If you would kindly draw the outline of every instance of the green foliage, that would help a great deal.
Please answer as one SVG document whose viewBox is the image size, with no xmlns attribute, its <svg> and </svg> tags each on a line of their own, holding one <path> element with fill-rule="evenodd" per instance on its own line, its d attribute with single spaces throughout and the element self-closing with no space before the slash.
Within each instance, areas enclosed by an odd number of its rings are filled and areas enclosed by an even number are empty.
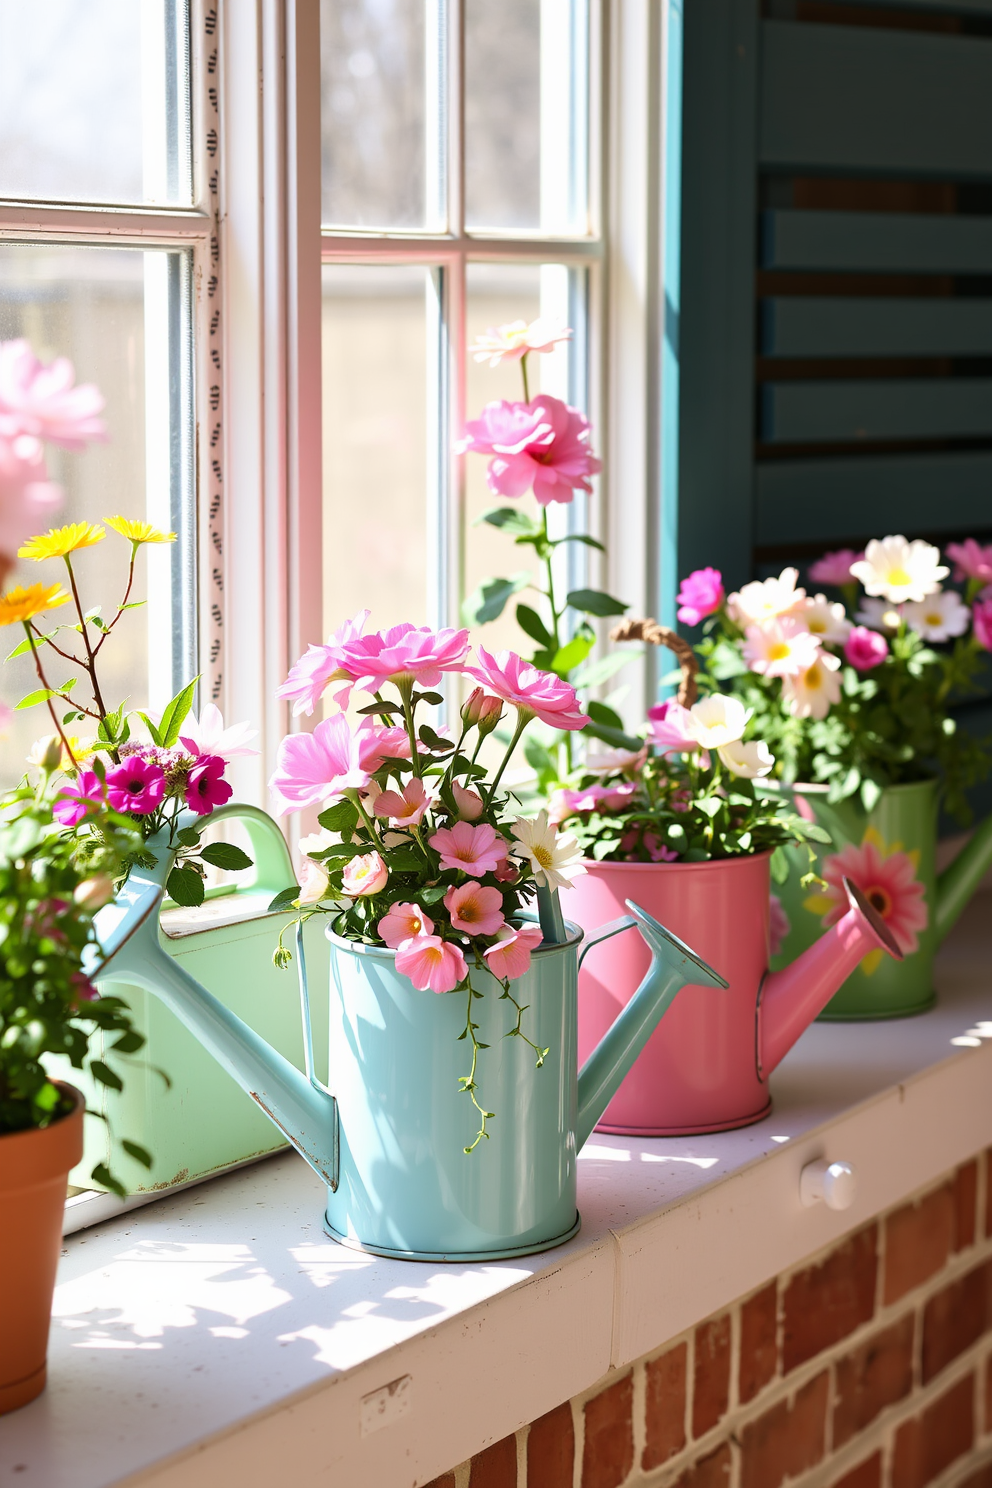
<svg viewBox="0 0 992 1488">
<path fill-rule="evenodd" d="M 468 625 L 479 625 L 489 623 L 499 617 L 511 597 L 530 583 L 530 573 L 522 570 L 510 578 L 495 578 L 480 585 L 463 603 L 462 614 L 464 622 Z"/>
</svg>

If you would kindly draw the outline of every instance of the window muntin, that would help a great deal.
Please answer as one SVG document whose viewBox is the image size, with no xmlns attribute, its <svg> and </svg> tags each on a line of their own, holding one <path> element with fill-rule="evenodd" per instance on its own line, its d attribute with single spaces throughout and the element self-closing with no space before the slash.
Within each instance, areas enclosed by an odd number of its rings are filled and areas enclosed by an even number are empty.
<svg viewBox="0 0 992 1488">
<path fill-rule="evenodd" d="M 42 5 L 0 0 L 0 199 L 186 206 L 192 203 L 188 5 L 182 0 L 48 0 Z"/>
</svg>

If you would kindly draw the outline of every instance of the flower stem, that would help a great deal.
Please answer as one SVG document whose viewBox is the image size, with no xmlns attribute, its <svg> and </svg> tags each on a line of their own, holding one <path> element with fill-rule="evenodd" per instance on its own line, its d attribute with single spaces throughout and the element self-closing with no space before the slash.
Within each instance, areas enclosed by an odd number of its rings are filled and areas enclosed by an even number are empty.
<svg viewBox="0 0 992 1488">
<path fill-rule="evenodd" d="M 67 569 L 76 610 L 79 618 L 82 637 L 87 660 L 83 665 L 90 678 L 94 701 L 99 711 L 101 723 L 105 721 L 107 712 L 97 678 L 94 653 L 90 643 L 87 624 L 82 607 L 74 572 L 69 555 L 65 554 L 64 559 Z"/>
<path fill-rule="evenodd" d="M 49 697 L 46 702 L 55 729 L 65 751 L 74 768 L 78 770 L 79 766 L 60 723 L 53 705 L 53 699 Z M 37 674 L 43 688 L 47 691 L 51 690 L 43 671 L 39 655 L 29 622 L 22 622 L 26 633 Z"/>
<path fill-rule="evenodd" d="M 473 1142 L 463 1149 L 466 1155 L 471 1154 L 484 1138 L 488 1139 L 487 1120 L 493 1118 L 494 1114 L 486 1111 L 480 1104 L 476 1095 L 477 1086 L 475 1077 L 476 1075 L 480 1045 L 476 1037 L 477 1025 L 474 1024 L 471 1016 L 474 993 L 469 975 L 466 979 L 468 995 L 465 1034 L 472 1044 L 472 1060 L 469 1075 L 460 1077 L 459 1082 L 461 1090 L 469 1093 L 473 1104 L 479 1114 L 480 1125 Z"/>
<path fill-rule="evenodd" d="M 491 805 L 501 778 L 517 744 L 523 732 L 533 715 L 523 709 L 517 708 L 517 723 L 512 738 L 490 788 L 486 802 L 487 806 Z"/>
<path fill-rule="evenodd" d="M 422 778 L 422 768 L 417 743 L 413 708 L 411 698 L 413 682 L 408 684 L 396 683 L 400 694 L 406 728 L 411 747 L 411 756 L 414 773 L 417 778 Z"/>
<path fill-rule="evenodd" d="M 523 384 L 524 402 L 530 402 L 529 382 L 527 366 L 527 358 L 528 354 L 526 351 L 521 358 L 520 363 Z"/>
</svg>

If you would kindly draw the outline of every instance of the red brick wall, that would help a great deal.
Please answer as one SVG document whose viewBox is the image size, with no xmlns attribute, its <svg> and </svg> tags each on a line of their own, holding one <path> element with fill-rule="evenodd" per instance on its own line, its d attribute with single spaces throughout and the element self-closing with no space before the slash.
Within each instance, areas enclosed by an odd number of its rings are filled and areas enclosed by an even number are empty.
<svg viewBox="0 0 992 1488">
<path fill-rule="evenodd" d="M 992 1150 L 902 1204 L 638 1361 L 435 1480 L 428 1488 L 777 1488 L 786 1483 L 807 1488 L 992 1488 Z"/>
</svg>

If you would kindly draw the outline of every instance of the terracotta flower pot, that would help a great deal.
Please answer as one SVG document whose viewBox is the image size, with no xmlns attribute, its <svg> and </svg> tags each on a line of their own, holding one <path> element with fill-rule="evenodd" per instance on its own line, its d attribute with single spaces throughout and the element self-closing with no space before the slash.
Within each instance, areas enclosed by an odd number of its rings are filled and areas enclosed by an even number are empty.
<svg viewBox="0 0 992 1488">
<path fill-rule="evenodd" d="M 74 1100 L 74 1109 L 48 1127 L 0 1135 L 0 1415 L 29 1403 L 44 1390 L 46 1379 L 46 1357 L 54 1283 L 59 1255 L 68 1174 L 82 1156 L 84 1101 L 73 1086 L 63 1085 L 62 1090 Z"/>
</svg>

